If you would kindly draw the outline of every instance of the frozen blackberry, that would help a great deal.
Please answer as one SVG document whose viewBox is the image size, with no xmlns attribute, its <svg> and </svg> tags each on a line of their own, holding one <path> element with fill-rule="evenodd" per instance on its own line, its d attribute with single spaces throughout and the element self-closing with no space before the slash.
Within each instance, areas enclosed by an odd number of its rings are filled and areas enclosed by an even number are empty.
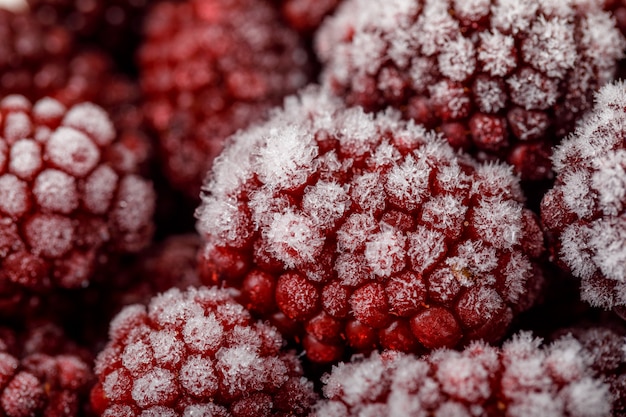
<svg viewBox="0 0 626 417">
<path fill-rule="evenodd" d="M 232 293 L 226 290 L 202 287 L 197 289 L 190 288 L 184 292 L 174 288 L 152 299 L 147 308 L 138 304 L 127 307 L 111 322 L 109 343 L 96 359 L 95 371 L 99 380 L 91 395 L 93 409 L 101 416 L 158 416 L 203 415 L 233 417 L 305 416 L 316 398 L 312 384 L 303 377 L 300 363 L 294 352 L 282 351 L 283 339 L 275 328 L 263 322 L 255 322 L 247 311 L 232 298 Z"/>
<path fill-rule="evenodd" d="M 372 111 L 391 105 L 401 110 L 404 116 L 441 131 L 453 146 L 469 150 L 482 159 L 497 157 L 512 164 L 525 180 L 545 179 L 551 175 L 549 155 L 553 144 L 573 129 L 576 121 L 591 105 L 593 92 L 614 76 L 617 60 L 623 56 L 625 42 L 611 15 L 602 10 L 602 0 L 586 0 L 573 2 L 529 0 L 459 0 L 395 1 L 347 0 L 321 27 L 316 36 L 316 50 L 324 67 L 323 80 L 351 104 L 359 104 Z"/>
<path fill-rule="evenodd" d="M 141 83 L 145 96 L 145 110 L 147 119 L 158 135 L 163 167 L 171 183 L 197 201 L 202 180 L 213 159 L 222 150 L 224 138 L 263 116 L 269 107 L 280 103 L 284 96 L 293 92 L 307 82 L 308 57 L 305 51 L 299 44 L 299 35 L 281 23 L 278 11 L 271 5 L 262 0 L 190 0 L 179 3 L 165 2 L 157 5 L 146 18 L 145 41 L 140 48 L 139 59 Z"/>
<path fill-rule="evenodd" d="M 150 241 L 153 227 L 152 218 L 155 197 L 150 183 L 134 173 L 121 170 L 112 155 L 118 144 L 115 130 L 104 109 L 89 103 L 82 103 L 67 109 L 58 101 L 46 97 L 32 104 L 24 96 L 12 95 L 0 100 L 0 279 L 3 287 L 41 291 L 55 287 L 76 288 L 87 285 L 95 268 L 110 255 L 139 251 Z"/>
<path fill-rule="evenodd" d="M 80 354 L 76 345 L 66 339 L 62 331 L 56 325 L 38 323 L 38 327 L 23 336 L 5 328 L 0 331 L 0 413 L 7 417 L 24 417 L 31 416 L 54 417 L 67 417 L 82 416 L 88 403 L 89 391 L 94 383 L 91 361 Z"/>
<path fill-rule="evenodd" d="M 359 351 L 378 347 L 407 351 L 452 346 L 475 339 L 495 340 L 501 337 L 515 314 L 533 304 L 541 277 L 536 261 L 543 251 L 543 239 L 536 217 L 523 206 L 518 180 L 507 165 L 481 164 L 455 151 L 437 135 L 411 122 L 402 121 L 399 113 L 391 110 L 373 116 L 358 107 L 347 108 L 323 90 L 311 88 L 294 97 L 266 123 L 234 135 L 208 177 L 202 204 L 197 211 L 198 229 L 207 241 L 199 260 L 204 280 L 240 288 L 246 307 L 271 320 L 292 336 L 303 340 L 309 358 L 320 363 L 336 360 L 346 344 Z"/>
<path fill-rule="evenodd" d="M 597 372 L 593 364 L 594 354 L 586 349 L 585 345 L 569 334 L 548 345 L 541 346 L 542 341 L 528 333 L 521 333 L 516 335 L 501 348 L 491 347 L 482 342 L 474 342 L 461 352 L 443 349 L 421 358 L 396 352 L 374 353 L 368 358 L 356 357 L 349 363 L 341 363 L 323 378 L 325 400 L 320 401 L 311 417 L 391 416 L 405 415 L 445 417 L 452 416 L 553 417 L 593 417 L 621 415 L 613 414 L 611 386 L 602 372 Z M 619 361 L 625 363 L 622 356 Z"/>
<path fill-rule="evenodd" d="M 555 150 L 553 158 L 554 168 L 557 175 L 555 186 L 544 196 L 541 206 L 542 221 L 550 237 L 553 254 L 562 266 L 581 279 L 581 298 L 596 307 L 610 308 L 626 306 L 626 143 L 624 139 L 626 134 L 626 82 L 615 82 L 604 87 L 598 92 L 594 109 L 581 123 L 574 133 Z"/>
</svg>

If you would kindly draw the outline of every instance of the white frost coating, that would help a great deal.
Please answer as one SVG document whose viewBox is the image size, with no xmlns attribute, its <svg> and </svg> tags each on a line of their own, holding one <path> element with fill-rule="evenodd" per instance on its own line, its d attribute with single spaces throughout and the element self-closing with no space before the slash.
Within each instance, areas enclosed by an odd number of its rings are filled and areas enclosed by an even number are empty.
<svg viewBox="0 0 626 417">
<path fill-rule="evenodd" d="M 425 202 L 422 207 L 422 213 L 421 218 L 423 222 L 452 235 L 451 238 L 458 238 L 463 229 L 463 223 L 465 219 L 465 215 L 468 207 L 458 197 L 448 194 L 443 195 L 438 195 Z"/>
<path fill-rule="evenodd" d="M 127 175 L 120 180 L 115 202 L 115 206 L 111 214 L 111 216 L 122 231 L 135 232 L 150 223 L 155 206 L 155 195 L 152 186 L 144 178 L 134 175 Z"/>
<path fill-rule="evenodd" d="M 106 213 L 110 206 L 118 184 L 119 176 L 109 165 L 99 165 L 86 179 L 83 186 L 83 196 L 82 194 L 83 203 L 88 210 L 95 214 L 102 214 Z"/>
<path fill-rule="evenodd" d="M 9 112 L 4 119 L 4 130 L 3 134 L 8 143 L 11 144 L 20 139 L 26 138 L 31 136 L 33 127 L 30 118 L 26 113 L 20 112 Z"/>
<path fill-rule="evenodd" d="M 24 230 L 25 236 L 28 243 L 31 247 L 34 254 L 46 257 L 58 258 L 68 252 L 73 245 L 74 233 L 74 226 L 72 222 L 69 218 L 57 215 L 53 215 L 37 214 L 29 219 L 26 224 Z"/>
<path fill-rule="evenodd" d="M 163 330 L 150 333 L 149 337 L 151 346 L 156 364 L 163 367 L 171 368 L 178 365 L 186 353 L 183 345 L 177 333 L 171 330 Z"/>
<path fill-rule="evenodd" d="M 606 400 L 611 397 L 610 387 L 606 384 L 599 380 L 587 377 L 567 387 L 564 391 L 564 397 L 565 407 L 571 417 L 599 417 L 611 415 L 612 408 L 611 402 Z"/>
<path fill-rule="evenodd" d="M 546 20 L 542 15 L 533 24 L 527 40 L 522 44 L 522 55 L 525 61 L 530 63 L 538 70 L 550 77 L 563 78 L 574 65 L 578 57 L 574 35 L 574 29 L 573 25 L 562 19 L 554 19 Z"/>
<path fill-rule="evenodd" d="M 235 198 L 226 197 L 226 199 L 216 195 L 209 195 L 204 197 L 202 205 L 197 209 L 195 215 L 198 220 L 196 227 L 201 234 L 208 236 L 217 241 L 218 244 L 228 244 L 237 247 L 243 246 L 247 241 L 252 233 L 252 226 L 249 218 L 240 210 L 240 206 Z"/>
<path fill-rule="evenodd" d="M 179 415 L 172 409 L 168 407 L 160 406 L 156 406 L 143 410 L 138 417 L 178 417 Z"/>
<path fill-rule="evenodd" d="M 100 159 L 100 152 L 96 144 L 83 133 L 73 128 L 67 127 L 59 127 L 51 136 L 45 146 L 45 156 L 54 164 L 61 169 L 77 177 L 83 177 L 89 173 L 97 164 Z"/>
<path fill-rule="evenodd" d="M 503 294 L 508 302 L 513 303 L 517 303 L 521 295 L 525 294 L 527 291 L 527 283 L 529 278 L 532 277 L 533 271 L 532 265 L 527 257 L 517 252 L 513 252 L 503 271 L 503 275 L 505 278 L 506 289 Z"/>
<path fill-rule="evenodd" d="M 562 244 L 560 252 L 561 257 L 572 270 L 575 276 L 583 278 L 590 278 L 596 269 L 592 262 L 591 256 L 588 250 L 588 243 L 592 235 L 591 229 L 584 226 L 572 225 L 565 228 L 561 236 L 561 242 Z"/>
<path fill-rule="evenodd" d="M 472 104 L 469 96 L 461 86 L 455 86 L 446 81 L 442 81 L 428 86 L 428 91 L 431 97 L 432 102 L 437 105 L 445 105 L 448 110 L 449 110 L 451 119 L 452 118 L 466 117 L 466 107 Z"/>
<path fill-rule="evenodd" d="M 187 359 L 180 369 L 179 378 L 181 385 L 188 393 L 198 396 L 204 396 L 208 397 L 213 395 L 219 390 L 219 380 L 214 368 L 213 361 L 207 357 L 199 355 L 195 355 Z"/>
<path fill-rule="evenodd" d="M 337 238 L 338 250 L 343 251 L 354 252 L 363 247 L 368 238 L 378 229 L 378 225 L 374 217 L 368 214 L 358 213 L 352 213 L 345 221 L 341 227 L 337 232 Z"/>
<path fill-rule="evenodd" d="M 217 352 L 215 367 L 222 376 L 220 379 L 222 386 L 232 395 L 239 395 L 251 390 L 261 391 L 271 387 L 275 384 L 282 385 L 288 378 L 287 369 L 284 363 L 280 361 L 273 361 L 272 358 L 263 358 L 259 356 L 258 352 L 251 350 L 249 346 L 243 345 L 229 348 L 224 348 Z"/>
<path fill-rule="evenodd" d="M 563 196 L 563 200 L 569 210 L 575 213 L 580 218 L 587 218 L 591 215 L 595 206 L 594 197 L 590 185 L 590 179 L 588 173 L 583 171 L 570 171 L 564 173 L 563 178 L 564 183 L 562 188 Z"/>
<path fill-rule="evenodd" d="M 504 84 L 496 80 L 484 77 L 480 77 L 475 80 L 472 90 L 474 94 L 476 103 L 479 107 L 480 111 L 487 113 L 496 113 L 500 110 L 503 109 L 506 104 L 507 97 L 506 92 L 504 89 Z"/>
<path fill-rule="evenodd" d="M 610 279 L 618 281 L 626 281 L 626 213 L 620 217 L 596 220 L 593 224 L 592 235 L 589 244 L 593 249 L 593 260 L 604 276 Z"/>
<path fill-rule="evenodd" d="M 34 118 L 37 120 L 45 121 L 59 119 L 65 114 L 66 108 L 63 104 L 58 101 L 54 99 L 49 97 L 45 97 L 37 101 L 34 105 L 32 110 Z"/>
<path fill-rule="evenodd" d="M 420 35 L 414 38 L 420 48 L 422 53 L 427 56 L 431 56 L 443 45 L 454 38 L 459 32 L 459 23 L 448 14 L 449 0 L 427 0 L 424 5 L 422 11 L 419 16 L 414 30 Z"/>
<path fill-rule="evenodd" d="M 0 176 L 0 211 L 9 216 L 15 219 L 19 218 L 26 212 L 29 206 L 28 188 L 28 184 L 20 180 L 13 175 L 9 174 Z"/>
<path fill-rule="evenodd" d="M 309 187 L 305 190 L 302 203 L 302 207 L 304 211 L 309 213 L 314 222 L 321 228 L 325 230 L 333 228 L 338 220 L 342 218 L 344 214 L 349 208 L 351 202 L 345 187 L 335 182 L 319 182 L 313 186 Z"/>
<path fill-rule="evenodd" d="M 382 222 L 381 227 L 381 232 L 373 235 L 366 244 L 365 253 L 365 258 L 375 275 L 383 277 L 388 277 L 392 274 L 400 271 L 404 268 L 406 251 L 405 252 L 406 238 L 401 232 Z"/>
<path fill-rule="evenodd" d="M 112 143 L 115 138 L 115 129 L 106 111 L 97 105 L 90 103 L 82 103 L 74 106 L 67 112 L 62 122 L 62 125 L 75 128 L 77 130 L 84 132 L 100 146 L 106 146 Z"/>
<path fill-rule="evenodd" d="M 496 252 L 494 248 L 485 245 L 480 241 L 467 241 L 458 245 L 457 251 L 459 255 L 448 257 L 445 262 L 453 271 L 460 272 L 457 277 L 462 285 L 467 286 L 472 286 L 485 281 L 489 277 L 485 276 L 497 267 L 498 261 Z"/>
<path fill-rule="evenodd" d="M 603 159 L 596 159 L 594 164 L 597 170 L 593 174 L 591 181 L 594 190 L 598 195 L 598 204 L 604 215 L 615 216 L 622 212 L 626 203 L 626 149 L 620 149 L 616 151 L 608 151 Z M 569 182 L 567 178 L 563 181 Z"/>
<path fill-rule="evenodd" d="M 442 232 L 430 229 L 424 226 L 419 225 L 414 232 L 408 232 L 408 254 L 413 270 L 418 273 L 422 273 L 441 259 L 445 255 L 447 248 L 445 242 L 445 237 Z"/>
<path fill-rule="evenodd" d="M 189 349 L 195 352 L 206 354 L 215 352 L 220 346 L 224 333 L 224 329 L 213 313 L 206 316 L 196 316 L 192 317 L 186 322 L 182 333 L 185 343 Z"/>
<path fill-rule="evenodd" d="M 212 403 L 207 403 L 209 404 L 193 405 L 188 406 L 184 409 L 182 417 L 220 417 L 224 416 L 227 417 L 229 412 L 226 408 L 216 404 Z"/>
<path fill-rule="evenodd" d="M 602 11 L 597 11 L 584 18 L 581 23 L 582 31 L 581 43 L 586 47 L 583 50 L 584 55 L 591 58 L 591 61 L 601 69 L 606 69 L 612 67 L 614 61 L 623 58 L 626 47 L 626 40 L 616 28 L 615 18 L 610 13 Z M 600 71 L 600 85 L 609 82 L 613 77 L 610 72 Z"/>
<path fill-rule="evenodd" d="M 79 199 L 75 178 L 61 171 L 53 169 L 48 169 L 41 172 L 36 178 L 33 185 L 33 194 L 38 205 L 46 210 L 63 214 L 69 214 L 78 207 Z"/>
<path fill-rule="evenodd" d="M 30 180 L 42 166 L 41 147 L 37 142 L 31 139 L 21 139 L 14 143 L 10 148 L 9 161 L 9 171 L 13 173 L 17 176 L 23 179 Z"/>
<path fill-rule="evenodd" d="M 360 157 L 371 151 L 374 146 L 381 140 L 377 132 L 377 123 L 374 122 L 374 114 L 366 113 L 361 107 L 349 107 L 336 114 L 334 132 L 340 140 L 340 150 L 352 157 Z M 385 118 L 380 118 L 380 122 Z"/>
<path fill-rule="evenodd" d="M 338 397 L 349 406 L 354 406 L 377 397 L 384 392 L 385 384 L 388 383 L 389 371 L 378 355 L 376 352 L 372 356 L 376 360 L 363 360 L 359 362 L 359 357 L 354 357 L 352 363 L 343 363 L 333 366 L 332 373 L 322 377 L 324 395 L 328 398 Z"/>
<path fill-rule="evenodd" d="M 272 129 L 267 133 L 272 139 L 267 141 L 258 151 L 258 157 L 255 164 L 259 179 L 264 182 L 267 187 L 278 190 L 296 188 L 304 184 L 315 168 L 313 162 L 318 153 L 318 149 L 312 136 L 305 130 L 297 126 L 290 126 L 280 130 Z"/>
<path fill-rule="evenodd" d="M 488 15 L 490 11 L 490 0 L 453 0 L 453 5 L 455 12 L 456 16 L 461 19 L 466 20 L 477 21 L 484 17 Z"/>
<path fill-rule="evenodd" d="M 138 379 L 134 380 L 131 394 L 133 399 L 140 407 L 144 408 L 158 404 L 174 398 L 178 393 L 176 378 L 174 374 L 166 369 L 159 368 L 155 368 L 146 374 Z"/>
<path fill-rule="evenodd" d="M 506 35 L 496 30 L 492 32 L 480 32 L 480 42 L 477 55 L 477 59 L 482 65 L 483 70 L 495 77 L 501 77 L 506 75 L 517 65 L 517 61 L 515 52 L 514 37 Z"/>
<path fill-rule="evenodd" d="M 535 71 L 529 68 L 523 68 L 506 80 L 510 90 L 511 101 L 527 110 L 545 110 L 555 103 L 559 94 L 558 88 L 558 84 L 554 79 L 550 79 Z"/>
<path fill-rule="evenodd" d="M 137 340 L 125 346 L 124 350 L 121 356 L 122 365 L 133 374 L 136 375 L 150 366 L 153 358 L 153 353 L 150 344 L 141 340 Z"/>
<path fill-rule="evenodd" d="M 187 298 L 194 296 L 187 293 L 183 294 L 177 289 L 172 289 L 151 299 L 148 309 L 148 315 L 151 320 L 163 327 L 176 328 L 182 327 L 185 322 L 189 321 L 192 317 L 204 315 L 204 310 L 197 304 Z"/>
<path fill-rule="evenodd" d="M 267 228 L 263 230 L 263 234 L 270 245 L 270 249 L 276 257 L 278 259 L 285 263 L 287 267 L 291 268 L 307 262 L 315 262 L 315 258 L 321 251 L 325 240 L 320 231 L 312 220 L 303 214 L 296 213 L 290 210 L 282 214 L 275 214 L 272 222 Z"/>
<path fill-rule="evenodd" d="M 522 212 L 522 206 L 509 200 L 493 199 L 482 199 L 474 209 L 470 218 L 470 222 L 476 230 L 481 239 L 497 248 L 512 249 L 514 245 L 518 244 L 522 236 L 521 224 Z"/>
<path fill-rule="evenodd" d="M 400 205 L 409 210 L 414 210 L 422 203 L 427 194 L 428 188 L 428 181 L 431 169 L 425 159 L 421 158 L 416 159 L 413 155 L 407 155 L 402 163 L 398 165 L 394 165 L 389 172 L 384 183 L 385 189 L 389 197 L 398 200 Z"/>
<path fill-rule="evenodd" d="M 464 357 L 460 355 L 452 355 L 440 364 L 437 370 L 436 376 L 442 382 L 441 387 L 442 391 L 454 398 L 474 403 L 480 400 L 485 400 L 491 394 L 491 390 L 488 371 L 477 361 L 472 358 Z"/>
<path fill-rule="evenodd" d="M 462 36 L 443 45 L 443 51 L 438 56 L 438 64 L 441 74 L 452 80 L 461 82 L 465 80 L 474 73 L 476 63 L 474 47 L 472 41 L 463 37 Z"/>
<path fill-rule="evenodd" d="M 539 5 L 537 1 L 531 0 L 497 0 L 492 7 L 491 25 L 503 32 L 516 34 L 521 31 L 526 31 L 529 27 L 530 23 L 534 18 Z"/>
</svg>

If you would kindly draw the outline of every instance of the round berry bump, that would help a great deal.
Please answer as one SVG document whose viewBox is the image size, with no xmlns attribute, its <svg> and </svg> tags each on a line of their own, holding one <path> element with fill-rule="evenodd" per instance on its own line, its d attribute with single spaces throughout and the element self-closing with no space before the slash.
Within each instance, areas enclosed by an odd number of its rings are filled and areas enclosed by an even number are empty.
<svg viewBox="0 0 626 417">
<path fill-rule="evenodd" d="M 157 133 L 164 169 L 171 183 L 190 197 L 197 199 L 204 176 L 212 161 L 222 148 L 225 137 L 263 117 L 269 108 L 280 103 L 283 97 L 294 92 L 307 82 L 310 62 L 297 34 L 281 21 L 279 12 L 268 3 L 251 0 L 208 1 L 190 0 L 183 2 L 163 2 L 152 9 L 146 18 L 145 39 L 139 50 L 140 81 L 145 97 L 145 112 L 148 122 Z"/>
<path fill-rule="evenodd" d="M 278 0 L 281 6 L 281 10 L 283 15 L 290 25 L 299 31 L 307 33 L 312 33 L 318 28 L 325 17 L 333 13 L 342 0 L 324 0 L 320 1 L 304 0 Z"/>
<path fill-rule="evenodd" d="M 482 164 L 453 150 L 439 135 L 411 122 L 403 121 L 395 110 L 370 115 L 358 107 L 347 107 L 322 88 L 312 87 L 286 100 L 284 108 L 275 110 L 268 121 L 234 135 L 207 178 L 202 204 L 197 211 L 197 227 L 206 241 L 199 264 L 206 282 L 227 284 L 241 291 L 241 301 L 253 312 L 272 321 L 292 337 L 303 341 L 316 359 L 337 360 L 346 345 L 357 350 L 400 347 L 410 350 L 450 347 L 475 339 L 496 340 L 503 336 L 514 315 L 533 304 L 541 278 L 537 262 L 542 253 L 543 238 L 536 216 L 523 206 L 519 181 L 510 167 L 494 163 Z M 329 333 L 320 330 L 321 323 L 328 325 Z"/>
<path fill-rule="evenodd" d="M 323 67 L 322 81 L 350 104 L 362 105 L 369 111 L 376 111 L 392 106 L 401 110 L 404 116 L 441 131 L 453 147 L 464 149 L 481 158 L 507 160 L 524 179 L 537 180 L 551 177 L 550 152 L 552 146 L 574 129 L 576 122 L 592 104 L 593 92 L 613 78 L 626 43 L 610 13 L 603 10 L 604 1 L 567 2 L 530 0 L 522 2 L 511 0 L 465 2 L 448 0 L 373 2 L 365 0 L 348 0 L 339 5 L 336 12 L 322 23 L 315 37 L 315 48 Z"/>
<path fill-rule="evenodd" d="M 597 93 L 595 106 L 572 135 L 555 150 L 553 158 L 557 178 L 554 186 L 544 197 L 541 204 L 542 221 L 551 239 L 552 250 L 559 263 L 581 280 L 581 298 L 592 305 L 608 309 L 626 305 L 626 207 L 626 145 L 624 141 L 626 114 L 626 83 L 616 82 L 604 87 Z"/>
<path fill-rule="evenodd" d="M 592 346 L 586 333 L 574 338 L 571 334 L 561 337 L 547 346 L 527 333 L 516 334 L 500 348 L 489 346 L 483 342 L 473 342 L 461 351 L 441 349 L 419 358 L 405 353 L 389 351 L 381 353 L 375 352 L 366 358 L 361 355 L 354 355 L 351 362 L 338 364 L 322 377 L 324 397 L 314 408 L 312 416 L 339 416 L 346 417 L 370 415 L 385 416 L 404 415 L 455 416 L 488 415 L 512 417 L 549 415 L 554 417 L 591 416 L 595 417 L 617 415 L 623 410 L 616 394 L 621 394 L 615 380 L 623 368 L 623 354 L 619 354 L 612 366 L 598 367 L 594 361 L 602 356 L 612 358 L 624 345 L 624 340 L 615 333 L 594 329 L 596 336 L 602 335 L 596 346 Z"/>
<path fill-rule="evenodd" d="M 91 394 L 92 407 L 102 416 L 115 415 L 116 410 L 129 409 L 135 415 L 193 415 L 186 413 L 196 410 L 201 415 L 238 416 L 305 416 L 316 399 L 312 384 L 303 377 L 301 366 L 294 352 L 282 351 L 284 341 L 276 329 L 265 322 L 255 322 L 248 311 L 234 300 L 235 293 L 224 289 L 201 287 L 189 287 L 185 292 L 174 288 L 153 298 L 147 307 L 137 304 L 125 308 L 112 320 L 109 332 L 110 341 L 97 358 L 95 368 L 98 381 Z"/>
<path fill-rule="evenodd" d="M 11 285 L 33 290 L 55 287 L 80 287 L 88 284 L 98 261 L 98 256 L 136 251 L 148 244 L 152 234 L 152 215 L 155 197 L 150 183 L 131 172 L 125 172 L 109 159 L 109 150 L 119 143 L 112 123 L 105 110 L 90 103 L 77 104 L 68 109 L 55 99 L 47 98 L 32 104 L 22 96 L 12 95 L 0 101 L 0 130 L 4 132 L 0 140 L 6 161 L 0 168 L 0 217 L 15 224 L 3 232 L 14 239 L 14 243 L 5 247 L 0 255 L 2 267 L 1 279 Z"/>
</svg>

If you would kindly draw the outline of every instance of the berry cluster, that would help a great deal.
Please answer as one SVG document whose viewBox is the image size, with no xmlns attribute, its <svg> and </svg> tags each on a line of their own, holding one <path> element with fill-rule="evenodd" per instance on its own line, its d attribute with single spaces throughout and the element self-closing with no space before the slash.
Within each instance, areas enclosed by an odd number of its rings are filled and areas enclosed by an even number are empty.
<svg viewBox="0 0 626 417">
<path fill-rule="evenodd" d="M 380 417 L 403 416 L 458 417 L 626 417 L 626 80 L 626 0 L 0 0 L 0 381 L 0 417 Z"/>
</svg>

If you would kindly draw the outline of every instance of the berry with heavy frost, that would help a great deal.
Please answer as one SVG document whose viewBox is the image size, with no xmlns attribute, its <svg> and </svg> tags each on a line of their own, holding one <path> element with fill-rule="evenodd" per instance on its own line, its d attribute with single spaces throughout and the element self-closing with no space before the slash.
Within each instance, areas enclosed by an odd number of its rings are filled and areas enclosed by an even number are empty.
<svg viewBox="0 0 626 417">
<path fill-rule="evenodd" d="M 574 133 L 555 150 L 553 158 L 554 168 L 557 175 L 555 186 L 543 197 L 541 207 L 542 221 L 552 241 L 552 249 L 559 262 L 581 280 L 581 298 L 592 305 L 609 309 L 626 304 L 626 82 L 615 82 L 604 87 L 598 92 L 594 109 L 583 120 Z"/>
<path fill-rule="evenodd" d="M 524 179 L 541 179 L 551 176 L 549 154 L 554 142 L 572 130 L 577 119 L 590 107 L 593 92 L 612 78 L 626 44 L 611 15 L 603 11 L 601 0 L 568 1 L 512 0 L 429 0 L 421 2 L 414 0 L 346 0 L 332 17 L 326 20 L 317 33 L 316 50 L 324 67 L 323 80 L 350 103 L 362 105 L 370 111 L 390 105 L 402 110 L 404 116 L 442 131 L 452 145 L 469 150 L 481 158 L 497 157 L 512 163 Z"/>
<path fill-rule="evenodd" d="M 184 292 L 172 289 L 152 299 L 147 308 L 139 304 L 126 307 L 111 323 L 109 332 L 110 342 L 98 356 L 95 367 L 98 381 L 91 394 L 92 407 L 102 416 L 189 415 L 211 415 L 227 417 L 288 416 L 305 416 L 316 398 L 312 384 L 302 377 L 301 365 L 294 352 L 282 352 L 283 339 L 276 329 L 266 323 L 254 321 L 248 312 L 232 298 L 232 293 L 226 290 L 202 287 L 198 289 L 190 288 Z"/>
<path fill-rule="evenodd" d="M 468 417 L 473 415 L 512 417 L 607 417 L 612 415 L 611 385 L 601 371 L 596 370 L 593 361 L 595 355 L 586 349 L 585 345 L 570 335 L 564 336 L 549 345 L 541 346 L 542 341 L 532 337 L 530 333 L 519 333 L 504 344 L 502 348 L 492 347 L 482 342 L 473 342 L 462 351 L 442 349 L 421 358 L 396 352 L 373 353 L 368 359 L 356 355 L 351 362 L 334 366 L 332 372 L 323 377 L 325 399 L 320 401 L 311 415 L 315 417 L 392 416 L 404 415 L 445 417 L 450 416 Z"/>
<path fill-rule="evenodd" d="M 207 241 L 199 263 L 206 281 L 240 287 L 245 304 L 255 312 L 269 318 L 296 338 L 303 337 L 308 357 L 321 363 L 338 359 L 345 344 L 361 351 L 377 347 L 411 351 L 449 346 L 479 338 L 494 340 L 502 336 L 515 313 L 532 305 L 540 278 L 536 262 L 544 247 L 537 218 L 523 206 L 518 180 L 506 165 L 479 164 L 467 156 L 459 154 L 434 133 L 401 118 L 393 109 L 373 116 L 356 107 L 349 109 L 322 89 L 311 88 L 292 98 L 266 122 L 234 135 L 209 175 L 202 204 L 197 211 L 198 229 Z"/>
<path fill-rule="evenodd" d="M 307 69 L 309 64 L 306 52 L 300 45 L 298 34 L 281 23 L 279 13 L 268 2 L 253 0 L 190 0 L 181 3 L 163 2 L 155 7 L 147 17 L 145 28 L 145 40 L 139 52 L 140 79 L 145 97 L 145 110 L 147 119 L 158 135 L 163 168 L 172 184 L 197 200 L 203 178 L 213 159 L 222 150 L 224 138 L 264 116 L 269 107 L 280 103 L 284 96 L 294 92 L 308 81 Z"/>
<path fill-rule="evenodd" d="M 119 169 L 114 152 L 118 143 L 115 130 L 104 109 L 89 103 L 78 104 L 68 109 L 56 100 L 46 98 L 32 104 L 22 96 L 12 95 L 0 100 L 0 261 L 2 265 L 0 277 L 3 286 L 41 290 L 52 287 L 74 288 L 84 286 L 88 283 L 96 265 L 112 254 L 138 251 L 150 241 L 155 197 L 150 183 L 136 174 Z"/>
</svg>

